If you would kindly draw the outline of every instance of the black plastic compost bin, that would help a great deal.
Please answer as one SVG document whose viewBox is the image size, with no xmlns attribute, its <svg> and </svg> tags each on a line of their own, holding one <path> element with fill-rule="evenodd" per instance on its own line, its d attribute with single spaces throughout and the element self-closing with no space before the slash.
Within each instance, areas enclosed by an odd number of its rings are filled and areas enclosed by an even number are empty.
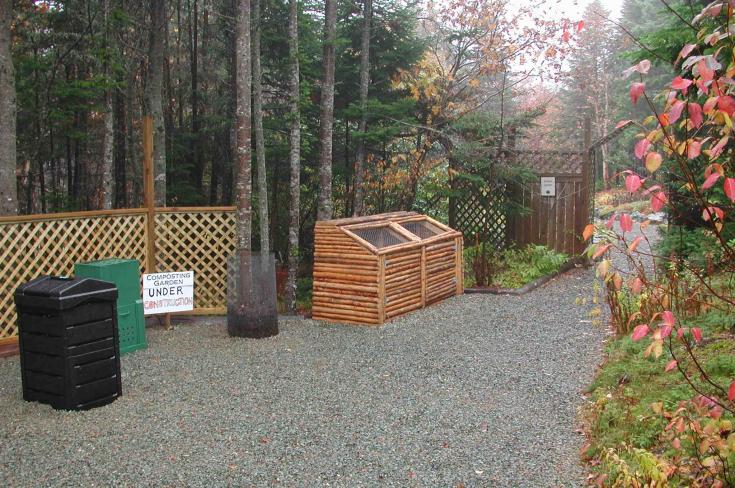
<svg viewBox="0 0 735 488">
<path fill-rule="evenodd" d="M 25 400 L 46 403 L 57 409 L 82 410 L 108 404 L 121 395 L 119 344 L 116 309 L 117 289 L 112 283 L 89 278 L 62 278 L 46 276 L 28 282 L 16 288 L 15 303 L 17 307 L 23 395 Z"/>
</svg>

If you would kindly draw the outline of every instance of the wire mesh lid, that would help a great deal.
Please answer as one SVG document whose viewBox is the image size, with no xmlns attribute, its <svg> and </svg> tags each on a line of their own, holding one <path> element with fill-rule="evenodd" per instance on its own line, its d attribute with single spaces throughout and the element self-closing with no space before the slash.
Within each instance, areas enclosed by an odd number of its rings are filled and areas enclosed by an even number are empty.
<svg viewBox="0 0 735 488">
<path fill-rule="evenodd" d="M 387 226 L 378 226 L 380 227 L 375 227 L 356 229 L 350 229 L 354 234 L 366 241 L 378 249 L 405 243 L 411 240 Z"/>
<path fill-rule="evenodd" d="M 445 233 L 445 231 L 437 226 L 426 220 L 422 220 L 420 221 L 416 221 L 404 222 L 399 224 L 408 231 L 422 239 L 430 238 Z"/>
</svg>

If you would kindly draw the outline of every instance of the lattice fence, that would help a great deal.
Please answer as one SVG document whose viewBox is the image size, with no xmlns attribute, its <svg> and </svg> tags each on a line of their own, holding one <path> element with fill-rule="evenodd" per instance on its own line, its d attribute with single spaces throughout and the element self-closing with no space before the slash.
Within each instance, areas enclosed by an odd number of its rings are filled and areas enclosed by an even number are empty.
<svg viewBox="0 0 735 488">
<path fill-rule="evenodd" d="M 15 221 L 0 221 L 0 261 L 2 268 L 0 275 L 0 339 L 16 335 L 16 315 L 13 297 L 16 286 L 44 274 L 71 275 L 75 263 L 113 257 L 136 259 L 145 264 L 146 248 L 146 217 L 144 212 L 131 212 L 97 216 L 81 213 L 77 216 L 34 218 L 19 219 Z"/>
<path fill-rule="evenodd" d="M 195 308 L 202 310 L 209 310 L 220 313 L 226 305 L 227 272 L 226 259 L 235 251 L 235 211 L 187 211 L 161 212 L 156 214 L 156 259 L 159 270 L 166 271 L 176 271 L 193 270 L 195 275 Z"/>
<path fill-rule="evenodd" d="M 75 263 L 113 257 L 135 259 L 141 263 L 141 271 L 146 272 L 145 266 L 147 254 L 147 215 L 144 209 L 99 212 L 84 212 L 0 219 L 0 341 L 16 335 L 16 316 L 13 295 L 18 285 L 41 275 L 71 275 Z M 226 306 L 226 258 L 235 248 L 235 223 L 234 208 L 157 209 L 155 217 L 157 271 L 193 270 L 195 274 L 195 313 L 222 313 Z"/>
<path fill-rule="evenodd" d="M 464 188 L 463 195 L 457 199 L 456 228 L 461 231 L 470 243 L 474 243 L 475 239 L 491 243 L 498 248 L 502 248 L 506 245 L 508 220 L 506 205 L 506 184 L 487 181 L 482 184 L 468 183 L 463 184 Z"/>
</svg>

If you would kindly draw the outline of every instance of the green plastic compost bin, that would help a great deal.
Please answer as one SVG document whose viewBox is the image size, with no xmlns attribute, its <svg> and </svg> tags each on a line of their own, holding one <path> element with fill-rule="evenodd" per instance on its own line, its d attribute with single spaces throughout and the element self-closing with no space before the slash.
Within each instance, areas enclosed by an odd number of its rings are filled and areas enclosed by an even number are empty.
<svg viewBox="0 0 735 488">
<path fill-rule="evenodd" d="M 143 310 L 143 304 L 140 291 L 140 268 L 137 260 L 113 258 L 102 260 L 75 264 L 75 275 L 79 277 L 88 277 L 114 283 L 118 288 L 117 313 L 119 335 L 120 353 L 123 354 L 148 347 L 145 332 L 145 322 Z"/>
</svg>

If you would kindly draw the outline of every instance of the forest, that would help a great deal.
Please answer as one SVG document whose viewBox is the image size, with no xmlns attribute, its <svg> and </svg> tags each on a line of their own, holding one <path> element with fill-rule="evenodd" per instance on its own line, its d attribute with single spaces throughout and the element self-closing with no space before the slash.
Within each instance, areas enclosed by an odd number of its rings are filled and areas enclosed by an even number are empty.
<svg viewBox="0 0 735 488">
<path fill-rule="evenodd" d="M 417 210 L 454 225 L 450 202 L 461 192 L 457 182 L 503 164 L 507 147 L 559 150 L 582 147 L 584 119 L 591 119 L 594 139 L 606 138 L 619 119 L 633 119 L 622 69 L 651 48 L 664 61 L 689 33 L 678 29 L 677 9 L 692 9 L 691 3 L 672 6 L 652 0 L 626 0 L 618 21 L 599 0 L 591 3 L 574 19 L 554 15 L 554 1 L 525 6 L 494 0 L 455 0 L 439 3 L 412 1 L 153 0 L 55 1 L 3 0 L 0 4 L 3 35 L 0 39 L 0 174 L 3 214 L 16 214 L 140 207 L 142 203 L 142 117 L 152 116 L 154 127 L 155 202 L 157 206 L 234 205 L 240 162 L 248 169 L 243 184 L 252 185 L 252 247 L 274 250 L 282 263 L 297 255 L 309 260 L 315 220 L 396 210 Z M 596 178 L 603 188 L 633 161 L 630 132 L 603 146 Z M 249 124 L 247 149 L 237 137 L 242 115 Z M 522 179 L 519 173 L 509 168 L 494 173 L 495 179 Z M 669 70 L 663 61 L 656 68 L 662 81 Z"/>
</svg>

